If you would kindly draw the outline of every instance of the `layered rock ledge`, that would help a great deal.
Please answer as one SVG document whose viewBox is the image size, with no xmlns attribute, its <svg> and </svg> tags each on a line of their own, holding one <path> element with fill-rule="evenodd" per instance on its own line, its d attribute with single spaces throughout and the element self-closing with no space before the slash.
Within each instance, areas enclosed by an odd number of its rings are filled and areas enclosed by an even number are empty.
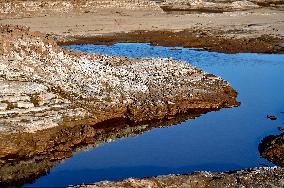
<svg viewBox="0 0 284 188">
<path fill-rule="evenodd" d="M 157 11 L 157 10 L 161 10 L 157 4 L 153 1 L 149 0 L 12 0 L 8 1 L 0 1 L 0 18 L 17 18 L 22 17 L 43 16 L 47 15 L 58 14 L 56 13 L 62 14 L 70 12 L 78 12 L 76 13 L 83 12 L 96 12 L 97 9 L 110 9 L 114 8 L 117 9 L 121 9 L 121 8 L 130 10 L 145 9 Z"/>
<path fill-rule="evenodd" d="M 160 6 L 163 10 L 167 12 L 176 11 L 207 12 L 216 13 L 229 12 L 229 11 L 246 10 L 255 9 L 265 7 L 280 7 L 284 5 L 283 1 L 279 0 L 161 0 L 160 2 Z"/>
<path fill-rule="evenodd" d="M 1 26 L 1 55 L 0 63 L 1 83 L 0 87 L 1 101 L 1 133 L 31 132 L 59 125 L 64 120 L 65 122 L 77 120 L 90 119 L 94 123 L 111 118 L 98 116 L 113 109 L 113 117 L 124 117 L 135 122 L 147 121 L 157 119 L 169 118 L 177 114 L 200 109 L 209 109 L 213 110 L 237 105 L 236 98 L 237 94 L 226 81 L 211 74 L 206 73 L 184 62 L 179 62 L 168 59 L 131 59 L 124 57 L 113 57 L 105 55 L 95 55 L 69 51 L 61 48 L 49 36 L 36 32 L 30 32 L 26 29 L 17 27 Z"/>
<path fill-rule="evenodd" d="M 82 131 L 72 133 L 73 127 L 92 126 L 96 127 L 100 123 L 106 122 L 105 125 L 111 124 L 110 120 L 125 121 L 131 124 L 164 120 L 169 120 L 180 114 L 198 114 L 226 107 L 231 107 L 239 105 L 236 99 L 237 94 L 225 80 L 203 71 L 184 62 L 175 61 L 170 59 L 132 59 L 125 57 L 115 57 L 97 54 L 89 54 L 71 51 L 59 47 L 51 36 L 38 32 L 32 32 L 27 28 L 15 26 L 3 25 L 0 28 L 0 118 L 0 163 L 2 167 L 18 160 L 27 160 L 35 157 L 52 159 L 60 159 L 70 156 L 72 149 L 81 144 L 86 142 L 86 135 L 78 138 L 74 135 L 84 135 Z M 2 177 L 1 183 L 6 181 Z"/>
<path fill-rule="evenodd" d="M 185 11 L 196 13 L 204 12 L 219 13 L 233 11 L 248 10 L 266 7 L 270 7 L 283 8 L 283 0 L 9 0 L 9 1 L 0 1 L 0 18 L 17 18 L 24 17 L 43 16 L 55 14 L 62 14 L 71 12 L 84 13 L 95 12 L 99 9 L 112 9 L 143 10 L 150 10 L 162 12 Z"/>
</svg>

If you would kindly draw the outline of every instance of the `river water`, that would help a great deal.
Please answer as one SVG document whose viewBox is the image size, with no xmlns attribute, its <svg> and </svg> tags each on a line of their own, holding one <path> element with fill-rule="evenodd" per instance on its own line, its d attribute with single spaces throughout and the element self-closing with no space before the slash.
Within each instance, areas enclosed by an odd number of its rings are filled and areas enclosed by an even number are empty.
<svg viewBox="0 0 284 188">
<path fill-rule="evenodd" d="M 284 127 L 284 114 L 280 113 L 284 110 L 284 55 L 269 55 L 248 53 L 234 54 L 227 54 L 203 51 L 192 49 L 154 46 L 144 43 L 120 43 L 111 46 L 99 45 L 82 45 L 64 46 L 67 48 L 92 53 L 100 53 L 138 58 L 145 57 L 167 57 L 186 61 L 208 72 L 219 76 L 229 81 L 239 94 L 237 100 L 241 102 L 241 106 L 208 113 L 192 120 L 188 120 L 178 125 L 165 128 L 156 128 L 138 136 L 119 139 L 101 146 L 77 153 L 73 157 L 63 161 L 50 170 L 49 174 L 41 177 L 28 186 L 63 186 L 74 184 L 91 183 L 104 180 L 118 180 L 130 177 L 146 177 L 174 173 L 182 174 L 197 171 L 224 171 L 263 166 L 275 166 L 261 157 L 258 151 L 258 145 L 263 138 L 271 134 L 280 134 L 278 127 Z M 266 118 L 269 113 L 279 117 L 275 122 Z"/>
</svg>

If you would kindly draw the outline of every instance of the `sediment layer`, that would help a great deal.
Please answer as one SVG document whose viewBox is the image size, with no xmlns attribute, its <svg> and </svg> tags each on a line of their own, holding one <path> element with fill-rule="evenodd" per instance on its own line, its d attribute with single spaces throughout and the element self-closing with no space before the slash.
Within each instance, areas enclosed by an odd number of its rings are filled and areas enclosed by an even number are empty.
<svg viewBox="0 0 284 188">
<path fill-rule="evenodd" d="M 95 12 L 99 9 L 122 9 L 133 10 L 144 9 L 162 12 L 185 11 L 194 13 L 199 12 L 219 13 L 231 11 L 250 10 L 265 7 L 283 7 L 283 0 L 247 0 L 243 1 L 237 0 L 98 0 L 100 1 L 94 0 L 9 0 L 9 1 L 0 1 L 0 18 L 18 18 L 25 17 L 44 16 L 56 13 L 65 14 L 63 13 L 73 12 L 82 13 Z"/>
<path fill-rule="evenodd" d="M 246 10 L 255 9 L 263 7 L 276 7 L 280 6 L 284 4 L 283 1 L 279 0 L 241 0 L 243 1 L 235 0 L 165 0 L 161 1 L 160 6 L 165 12 L 182 11 L 186 11 L 195 13 L 197 12 L 218 13 L 234 11 L 241 10 Z"/>
<path fill-rule="evenodd" d="M 115 43 L 124 42 L 145 42 L 150 43 L 155 46 L 180 46 L 190 48 L 198 48 L 202 50 L 227 53 L 239 53 L 244 52 L 265 53 L 269 53 L 284 54 L 284 42 L 283 38 L 274 36 L 267 35 L 263 35 L 255 37 L 243 37 L 239 38 L 235 36 L 230 37 L 230 32 L 235 34 L 239 32 L 239 36 L 242 33 L 246 33 L 243 31 L 238 31 L 234 30 L 228 31 L 215 30 L 215 32 L 211 30 L 203 29 L 188 29 L 181 31 L 171 31 L 167 30 L 161 31 L 137 31 L 126 33 L 115 33 L 110 35 L 88 36 L 81 35 L 75 36 L 64 36 L 66 37 L 59 36 L 57 42 L 61 45 L 84 44 L 105 44 L 110 45 Z"/>
<path fill-rule="evenodd" d="M 108 9 L 112 8 L 119 9 L 121 8 L 131 10 L 141 9 L 156 10 L 160 10 L 159 5 L 158 7 L 154 1 L 146 0 L 114 0 L 116 1 L 110 0 L 98 0 L 100 1 L 94 0 L 12 0 L 8 1 L 0 1 L 0 18 L 18 18 L 25 17 L 44 16 L 58 13 L 62 14 L 70 12 L 78 12 L 76 13 L 83 12 L 81 13 L 88 12 L 94 12 L 98 9 Z"/>
</svg>

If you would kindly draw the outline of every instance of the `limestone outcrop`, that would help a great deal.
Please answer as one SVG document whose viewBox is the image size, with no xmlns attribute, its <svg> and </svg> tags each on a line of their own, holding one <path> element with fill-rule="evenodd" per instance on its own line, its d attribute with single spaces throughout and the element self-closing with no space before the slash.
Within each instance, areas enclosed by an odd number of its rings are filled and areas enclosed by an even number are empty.
<svg viewBox="0 0 284 188">
<path fill-rule="evenodd" d="M 116 57 L 98 54 L 90 54 L 72 51 L 59 47 L 51 36 L 38 32 L 31 32 L 28 28 L 8 25 L 1 25 L 0 30 L 0 154 L 0 168 L 13 170 L 18 161 L 41 160 L 59 160 L 72 155 L 72 151 L 82 144 L 90 144 L 88 138 L 96 137 L 97 127 L 104 130 L 104 126 L 108 126 L 125 122 L 129 125 L 142 124 L 146 122 L 169 121 L 178 116 L 184 114 L 184 119 L 198 115 L 202 113 L 226 107 L 232 107 L 240 104 L 236 101 L 237 94 L 227 81 L 203 71 L 184 62 L 175 61 L 171 59 L 132 59 L 125 57 Z M 3 174 L 1 182 L 11 180 L 12 175 Z M 87 127 L 95 127 L 91 133 Z"/>
<path fill-rule="evenodd" d="M 92 124 L 111 117 L 101 117 L 105 112 L 112 110 L 112 117 L 123 117 L 135 122 L 147 121 L 155 119 L 162 119 L 198 109 L 209 109 L 214 110 L 224 107 L 229 107 L 237 105 L 236 98 L 236 93 L 227 82 L 220 78 L 202 71 L 184 62 L 177 62 L 170 59 L 131 59 L 124 57 L 113 57 L 105 55 L 95 55 L 69 51 L 61 48 L 49 36 L 36 32 L 32 32 L 23 28 L 7 26 L 1 26 L 1 44 L 0 71 L 1 80 L 0 84 L 1 104 L 0 118 L 1 132 L 5 133 L 32 132 L 60 125 L 64 122 L 73 122 L 79 120 L 90 119 Z"/>
</svg>

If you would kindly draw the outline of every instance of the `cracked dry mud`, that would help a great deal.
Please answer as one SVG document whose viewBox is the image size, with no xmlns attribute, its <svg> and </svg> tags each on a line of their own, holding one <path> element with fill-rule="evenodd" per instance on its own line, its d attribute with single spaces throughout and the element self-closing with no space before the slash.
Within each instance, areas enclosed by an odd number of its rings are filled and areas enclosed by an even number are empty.
<svg viewBox="0 0 284 188">
<path fill-rule="evenodd" d="M 226 81 L 211 74 L 206 73 L 184 62 L 179 62 L 168 59 L 131 59 L 124 57 L 115 57 L 104 55 L 94 55 L 70 51 L 60 48 L 50 36 L 37 32 L 31 32 L 27 28 L 5 25 L 1 25 L 0 30 L 1 55 L 0 60 L 0 97 L 1 104 L 0 115 L 0 148 L 1 182 L 6 183 L 23 179 L 22 174 L 18 172 L 19 166 L 32 165 L 31 160 L 44 161 L 41 165 L 53 166 L 48 161 L 61 159 L 71 156 L 74 149 L 81 144 L 87 144 L 86 138 L 91 138 L 95 136 L 96 130 L 84 134 L 86 127 L 97 127 L 102 121 L 106 125 L 112 124 L 110 120 L 117 123 L 125 121 L 129 124 L 145 123 L 162 120 L 169 120 L 179 114 L 187 114 L 186 117 L 191 117 L 208 111 L 215 110 L 225 107 L 232 107 L 240 104 L 236 101 L 237 94 Z M 40 172 L 24 175 L 34 176 Z"/>
</svg>

